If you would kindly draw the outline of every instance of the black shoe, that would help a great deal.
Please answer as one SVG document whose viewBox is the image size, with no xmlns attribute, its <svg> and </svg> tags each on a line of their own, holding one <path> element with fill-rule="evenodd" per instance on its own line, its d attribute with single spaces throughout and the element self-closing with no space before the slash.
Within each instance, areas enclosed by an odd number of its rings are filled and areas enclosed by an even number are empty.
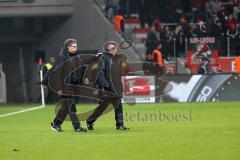
<svg viewBox="0 0 240 160">
<path fill-rule="evenodd" d="M 88 130 L 94 130 L 93 123 L 86 123 L 87 125 Z"/>
<path fill-rule="evenodd" d="M 81 127 L 76 129 L 75 128 L 75 132 L 87 132 L 87 129 Z"/>
<path fill-rule="evenodd" d="M 122 125 L 121 126 L 117 126 L 116 129 L 119 130 L 127 130 L 131 129 L 126 127 Z"/>
<path fill-rule="evenodd" d="M 62 132 L 61 126 L 58 126 L 53 123 L 51 123 L 51 129 L 56 132 Z"/>
</svg>

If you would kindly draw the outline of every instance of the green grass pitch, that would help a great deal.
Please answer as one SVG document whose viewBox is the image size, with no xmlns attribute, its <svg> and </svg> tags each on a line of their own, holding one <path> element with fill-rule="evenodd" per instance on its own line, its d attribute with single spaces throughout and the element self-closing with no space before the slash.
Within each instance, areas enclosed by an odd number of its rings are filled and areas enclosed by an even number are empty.
<svg viewBox="0 0 240 160">
<path fill-rule="evenodd" d="M 0 160 L 28 160 L 32 159 L 37 160 L 41 160 L 45 159 L 50 160 L 69 160 L 73 159 L 90 160 L 95 160 L 99 159 L 104 160 L 131 160 L 135 159 L 140 160 L 152 159 L 161 160 L 240 160 L 240 102 L 223 103 L 171 103 L 149 104 L 138 104 L 134 106 L 130 106 L 124 105 L 125 125 L 131 128 L 129 131 L 119 131 L 115 130 L 115 123 L 113 111 L 100 118 L 95 125 L 95 130 L 84 133 L 74 133 L 70 122 L 65 122 L 62 127 L 65 132 L 59 133 L 53 132 L 50 128 L 50 123 L 54 116 L 54 106 L 48 106 L 45 108 L 41 109 L 0 118 Z M 2 105 L 0 108 L 0 115 L 17 111 L 31 107 L 32 105 Z M 92 104 L 78 105 L 78 112 L 84 111 L 95 105 Z M 85 122 L 81 122 L 82 126 L 85 127 Z"/>
</svg>

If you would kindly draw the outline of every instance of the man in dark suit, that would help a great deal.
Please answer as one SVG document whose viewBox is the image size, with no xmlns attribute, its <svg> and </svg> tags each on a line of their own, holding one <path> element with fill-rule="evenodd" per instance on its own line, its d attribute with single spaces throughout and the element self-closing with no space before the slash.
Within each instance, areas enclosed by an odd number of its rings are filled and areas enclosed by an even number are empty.
<svg viewBox="0 0 240 160">
<path fill-rule="evenodd" d="M 88 118 L 86 122 L 89 130 L 94 130 L 93 125 L 94 123 L 101 114 L 111 105 L 113 106 L 115 111 L 116 129 L 119 130 L 126 130 L 130 129 L 124 126 L 123 111 L 122 107 L 121 100 L 123 89 L 121 81 L 121 76 L 123 73 L 123 66 L 126 66 L 126 57 L 117 53 L 118 49 L 118 45 L 115 41 L 110 41 L 105 44 L 104 50 L 105 50 L 103 54 L 99 59 L 103 62 L 103 65 L 98 77 L 96 81 L 97 85 L 107 91 L 111 92 L 114 96 L 110 97 L 107 97 L 102 100 L 99 105 L 94 111 Z"/>
</svg>

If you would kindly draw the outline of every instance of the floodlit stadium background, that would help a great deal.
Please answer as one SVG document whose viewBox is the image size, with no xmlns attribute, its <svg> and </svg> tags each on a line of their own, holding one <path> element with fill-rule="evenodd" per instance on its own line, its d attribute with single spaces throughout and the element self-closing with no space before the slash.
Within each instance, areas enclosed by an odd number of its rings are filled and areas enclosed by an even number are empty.
<svg viewBox="0 0 240 160">
<path fill-rule="evenodd" d="M 240 36 L 239 32 L 240 16 L 240 3 L 236 0 L 207 0 L 203 1 L 195 0 L 106 0 L 0 0 L 0 124 L 0 159 L 84 159 L 204 159 L 239 159 L 240 155 L 238 151 L 240 130 L 239 124 L 240 66 Z M 115 131 L 113 113 L 109 113 L 101 117 L 96 124 L 96 131 L 83 134 L 77 134 L 71 130 L 70 122 L 65 122 L 63 126 L 64 132 L 60 134 L 53 133 L 50 129 L 50 123 L 55 114 L 54 104 L 48 104 L 42 107 L 40 79 L 39 72 L 40 67 L 38 63 L 40 58 L 45 65 L 50 57 L 57 57 L 66 38 L 74 38 L 78 40 L 80 52 L 87 56 L 93 53 L 101 52 L 106 41 L 113 40 L 119 43 L 126 40 L 131 42 L 131 48 L 126 49 L 122 48 L 119 52 L 128 55 L 128 75 L 122 77 L 124 91 L 123 96 L 125 124 L 132 129 L 126 132 Z M 211 66 L 214 73 L 209 75 L 197 73 L 199 58 L 192 62 L 191 57 L 199 44 L 207 45 L 212 54 L 211 61 Z M 159 67 L 159 57 L 149 58 L 149 53 L 156 41 L 162 44 L 162 60 L 164 69 Z M 78 107 L 79 113 L 92 109 L 96 106 L 96 102 L 81 98 Z M 123 27 L 116 17 L 119 8 L 124 17 L 124 23 Z M 127 104 L 132 102 L 136 102 L 135 106 Z M 84 127 L 86 122 L 81 122 Z"/>
</svg>

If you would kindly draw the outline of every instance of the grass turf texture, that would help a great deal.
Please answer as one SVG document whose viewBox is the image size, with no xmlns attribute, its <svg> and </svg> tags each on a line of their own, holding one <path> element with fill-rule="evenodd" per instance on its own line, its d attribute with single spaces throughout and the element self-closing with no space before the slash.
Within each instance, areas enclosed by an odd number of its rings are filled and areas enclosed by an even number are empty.
<svg viewBox="0 0 240 160">
<path fill-rule="evenodd" d="M 15 159 L 19 160 L 38 159 L 58 160 L 61 159 L 74 159 L 91 160 L 102 159 L 107 160 L 112 159 L 119 160 L 136 159 L 140 160 L 151 159 L 157 159 L 176 160 L 180 159 L 189 160 L 198 160 L 205 159 L 209 160 L 224 159 L 239 160 L 240 156 L 240 103 L 234 102 L 230 103 L 189 103 L 145 104 L 139 104 L 135 106 L 124 106 L 125 121 L 126 125 L 132 129 L 128 131 L 116 131 L 115 128 L 114 114 L 111 112 L 101 118 L 96 122 L 95 131 L 90 131 L 86 133 L 74 133 L 70 122 L 65 122 L 62 127 L 65 131 L 61 133 L 53 132 L 50 128 L 50 123 L 54 116 L 54 106 L 48 106 L 42 109 L 0 118 L 0 160 L 10 160 Z M 160 119 L 150 118 L 151 114 L 159 115 L 159 110 L 162 114 L 171 115 L 184 115 L 188 118 L 176 119 Z M 0 106 L 0 115 L 28 108 L 23 106 L 12 106 Z M 78 111 L 88 110 L 95 105 L 78 105 Z M 191 117 L 187 117 L 190 113 L 191 108 Z M 81 126 L 86 126 L 84 121 Z"/>
</svg>

